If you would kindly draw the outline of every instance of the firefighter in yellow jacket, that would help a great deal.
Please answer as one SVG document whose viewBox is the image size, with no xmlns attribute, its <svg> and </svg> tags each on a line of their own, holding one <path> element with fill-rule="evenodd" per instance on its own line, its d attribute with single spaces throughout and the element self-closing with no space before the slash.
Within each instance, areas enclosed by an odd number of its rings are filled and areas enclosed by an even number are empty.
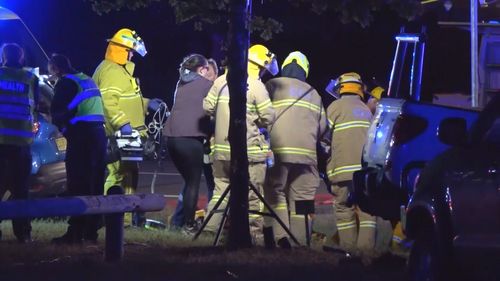
<svg viewBox="0 0 500 281">
<path fill-rule="evenodd" d="M 92 77 L 101 91 L 104 109 L 106 134 L 109 136 L 114 135 L 116 131 L 120 131 L 124 135 L 130 135 L 133 129 L 137 130 L 142 136 L 146 136 L 147 130 L 145 123 L 145 118 L 148 108 L 152 110 L 156 107 L 157 108 L 160 101 L 157 99 L 150 100 L 143 97 L 139 86 L 136 79 L 133 75 L 135 66 L 133 62 L 130 61 L 134 52 L 144 57 L 147 53 L 143 40 L 139 37 L 135 31 L 125 28 L 119 30 L 110 40 L 106 51 L 105 58 L 99 65 Z M 134 162 L 117 161 L 107 165 L 108 172 L 108 176 L 105 183 L 105 193 L 111 186 L 121 186 L 124 190 L 126 194 L 131 194 L 135 191 L 138 181 L 138 164 Z M 131 216 L 129 214 L 125 219 L 126 224 L 131 224 Z"/>
<path fill-rule="evenodd" d="M 275 76 L 278 71 L 277 63 L 274 55 L 265 47 L 261 45 L 255 45 L 249 48 L 247 105 L 247 142 L 250 184 L 262 193 L 266 170 L 266 156 L 270 147 L 260 129 L 267 129 L 273 123 L 275 115 L 269 95 L 264 85 L 260 80 L 260 76 L 265 69 Z M 212 148 L 214 160 L 213 167 L 213 173 L 215 181 L 215 188 L 213 196 L 208 205 L 208 210 L 211 211 L 229 185 L 230 167 L 230 146 L 228 140 L 229 118 L 229 93 L 225 74 L 214 80 L 213 85 L 203 103 L 203 107 L 207 114 L 215 118 L 215 140 Z M 250 230 L 253 236 L 262 229 L 262 217 L 251 214 L 250 219 Z M 205 231 L 215 232 L 221 221 L 221 213 L 216 213 L 206 226 Z M 249 192 L 249 210 L 261 211 L 262 207 L 255 193 Z M 225 208 L 229 201 L 227 196 L 219 208 Z"/>
<path fill-rule="evenodd" d="M 304 215 L 297 215 L 295 211 L 295 200 L 313 200 L 320 181 L 317 165 L 316 145 L 320 136 L 324 134 L 328 125 L 325 111 L 322 104 L 321 98 L 315 89 L 306 82 L 309 71 L 309 62 L 306 56 L 300 52 L 296 51 L 289 54 L 282 64 L 282 77 L 273 79 L 265 83 L 276 111 L 276 119 L 270 130 L 271 148 L 275 156 L 275 165 L 268 172 L 264 189 L 266 199 L 280 218 L 290 229 L 292 233 L 300 242 L 305 244 L 306 239 Z M 274 234 L 279 246 L 285 248 L 290 247 L 287 233 L 274 219 L 265 217 L 265 226 L 272 226 Z"/>
<path fill-rule="evenodd" d="M 341 248 L 349 252 L 359 251 L 363 254 L 373 251 L 375 240 L 376 221 L 374 217 L 362 211 L 356 206 L 350 206 L 347 201 L 349 192 L 352 188 L 352 180 L 353 172 L 361 169 L 361 156 L 368 129 L 371 121 L 372 115 L 370 110 L 363 101 L 364 93 L 364 85 L 358 73 L 345 73 L 338 78 L 335 89 L 341 98 L 332 103 L 327 109 L 328 120 L 332 128 L 331 156 L 327 165 L 327 175 L 332 184 L 332 192 L 335 196 L 334 207 Z"/>
</svg>

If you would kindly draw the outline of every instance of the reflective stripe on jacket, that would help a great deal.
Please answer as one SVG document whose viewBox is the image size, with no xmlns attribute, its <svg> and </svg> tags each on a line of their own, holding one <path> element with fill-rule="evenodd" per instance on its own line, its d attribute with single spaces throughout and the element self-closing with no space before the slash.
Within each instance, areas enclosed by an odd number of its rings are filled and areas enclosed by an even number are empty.
<svg viewBox="0 0 500 281">
<path fill-rule="evenodd" d="M 315 89 L 311 89 L 310 85 L 300 80 L 286 77 L 271 79 L 266 83 L 266 87 L 269 91 L 273 106 L 276 111 L 276 119 L 274 124 L 270 127 L 271 148 L 275 156 L 277 162 L 317 165 L 316 145 L 319 137 L 323 135 L 327 128 L 327 120 L 325 111 L 322 104 L 321 98 Z"/>
<path fill-rule="evenodd" d="M 106 128 L 107 135 L 111 135 L 125 124 L 130 123 L 133 128 L 138 129 L 142 135 L 146 135 L 145 119 L 149 99 L 143 98 L 138 84 L 133 76 L 135 66 L 131 61 L 124 65 L 120 65 L 108 60 L 103 60 L 96 70 L 92 78 L 100 89 L 102 96 Z"/>
<path fill-rule="evenodd" d="M 33 141 L 33 124 L 35 103 L 34 100 L 35 91 L 38 86 L 38 78 L 27 70 L 5 67 L 0 67 L 0 144 L 19 145 L 30 145 Z"/>
<path fill-rule="evenodd" d="M 327 111 L 328 121 L 333 129 L 332 130 L 331 154 L 327 166 L 327 175 L 332 183 L 349 180 L 352 180 L 353 172 L 361 169 L 361 157 L 372 115 L 369 109 L 358 95 L 344 95 L 340 99 L 335 101 L 328 107 Z"/>
<path fill-rule="evenodd" d="M 75 124 L 78 122 L 105 122 L 101 94 L 97 86 L 90 77 L 82 73 L 78 73 L 76 74 L 71 74 L 65 75 L 65 77 L 74 81 L 78 86 L 78 92 L 76 95 L 67 107 L 68 110 L 72 110 L 76 109 L 76 114 L 70 121 L 71 124 Z"/>
<path fill-rule="evenodd" d="M 275 113 L 268 93 L 263 83 L 259 80 L 253 79 L 249 77 L 247 81 L 248 85 L 247 98 L 247 111 L 246 115 L 247 129 L 247 149 L 249 162 L 261 162 L 265 161 L 269 146 L 263 135 L 260 133 L 259 128 L 266 128 L 273 123 L 275 117 Z M 226 74 L 216 79 L 203 103 L 203 107 L 208 116 L 215 116 L 215 142 L 213 145 L 213 155 L 215 160 L 230 160 L 230 147 L 228 139 L 229 121 L 229 93 L 226 80 Z"/>
</svg>

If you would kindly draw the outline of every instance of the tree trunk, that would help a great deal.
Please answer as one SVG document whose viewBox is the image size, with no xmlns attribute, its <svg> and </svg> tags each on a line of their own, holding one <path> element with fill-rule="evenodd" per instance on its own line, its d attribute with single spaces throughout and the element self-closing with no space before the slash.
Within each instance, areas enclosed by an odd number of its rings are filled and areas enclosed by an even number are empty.
<svg viewBox="0 0 500 281">
<path fill-rule="evenodd" d="M 248 3 L 249 0 L 231 0 L 230 4 L 229 19 L 229 29 L 228 70 L 227 79 L 230 98 L 229 106 L 230 110 L 229 141 L 231 149 L 231 171 L 230 176 L 231 194 L 229 203 L 231 221 L 227 246 L 232 249 L 250 248 L 252 245 L 249 229 L 248 206 L 248 188 L 249 180 L 247 146 L 246 108 L 247 76 L 247 61 L 249 42 L 249 33 L 247 21 Z"/>
</svg>

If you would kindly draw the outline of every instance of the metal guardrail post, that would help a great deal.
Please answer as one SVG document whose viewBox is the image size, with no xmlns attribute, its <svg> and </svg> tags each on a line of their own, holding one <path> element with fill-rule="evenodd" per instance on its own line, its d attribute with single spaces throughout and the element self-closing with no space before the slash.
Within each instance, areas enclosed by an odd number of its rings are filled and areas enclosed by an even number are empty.
<svg viewBox="0 0 500 281">
<path fill-rule="evenodd" d="M 120 213 L 116 213 L 110 214 L 105 216 L 105 223 L 106 227 L 105 234 L 105 260 L 108 262 L 112 262 L 121 261 L 124 255 L 124 251 L 123 247 L 124 243 L 124 212 Z M 108 191 L 107 195 L 120 195 L 124 194 L 124 190 L 119 186 L 112 186 Z"/>
<path fill-rule="evenodd" d="M 158 211 L 162 210 L 165 206 L 166 200 L 165 196 L 158 194 L 143 194 L 123 195 L 122 187 L 116 186 L 111 188 L 106 196 L 78 196 L 42 199 L 12 200 L 0 202 L 0 220 L 23 218 L 37 218 L 61 216 L 99 215 L 106 214 L 105 261 L 120 261 L 123 256 L 123 230 L 123 218 L 125 212 L 134 212 L 141 211 L 145 212 Z"/>
</svg>

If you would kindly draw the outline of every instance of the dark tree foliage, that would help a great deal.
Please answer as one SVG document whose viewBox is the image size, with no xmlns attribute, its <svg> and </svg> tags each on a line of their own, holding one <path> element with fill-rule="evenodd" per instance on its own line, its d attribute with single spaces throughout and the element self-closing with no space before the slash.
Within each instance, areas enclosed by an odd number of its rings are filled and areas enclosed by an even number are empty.
<svg viewBox="0 0 500 281">
<path fill-rule="evenodd" d="M 318 15 L 324 14 L 328 12 L 334 12 L 343 23 L 355 22 L 366 28 L 373 20 L 373 14 L 382 8 L 387 6 L 394 10 L 402 17 L 408 20 L 412 20 L 423 11 L 419 0 L 254 0 L 254 5 L 265 5 L 271 2 L 308 10 Z M 91 3 L 94 10 L 99 14 L 108 13 L 114 10 L 119 10 L 125 8 L 130 9 L 134 9 L 146 7 L 153 3 L 168 3 L 173 9 L 177 23 L 193 22 L 194 28 L 198 30 L 202 29 L 205 24 L 213 24 L 224 23 L 228 21 L 230 0 L 84 0 Z M 263 40 L 268 40 L 272 38 L 273 34 L 282 32 L 284 28 L 283 24 L 275 19 L 258 15 L 252 15 L 250 23 L 250 32 L 258 33 Z"/>
</svg>

